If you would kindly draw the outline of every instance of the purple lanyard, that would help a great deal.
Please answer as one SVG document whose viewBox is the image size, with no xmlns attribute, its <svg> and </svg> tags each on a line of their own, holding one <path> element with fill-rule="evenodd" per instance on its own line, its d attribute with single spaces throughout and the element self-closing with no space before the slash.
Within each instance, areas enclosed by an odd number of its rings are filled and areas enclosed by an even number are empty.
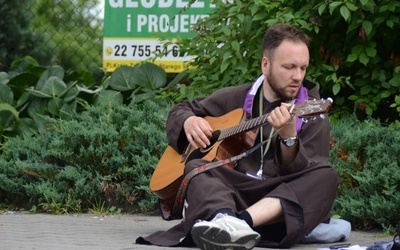
<svg viewBox="0 0 400 250">
<path fill-rule="evenodd" d="M 247 114 L 251 115 L 252 113 L 252 109 L 253 105 L 254 97 L 257 92 L 259 88 L 262 84 L 264 79 L 264 75 L 261 75 L 254 83 L 246 95 L 245 101 L 243 107 L 243 108 Z M 300 90 L 295 100 L 295 104 L 298 104 L 308 100 L 308 96 L 307 89 L 302 85 L 301 84 Z M 296 128 L 297 132 L 299 132 L 301 128 L 303 122 L 302 118 L 296 116 Z"/>
</svg>

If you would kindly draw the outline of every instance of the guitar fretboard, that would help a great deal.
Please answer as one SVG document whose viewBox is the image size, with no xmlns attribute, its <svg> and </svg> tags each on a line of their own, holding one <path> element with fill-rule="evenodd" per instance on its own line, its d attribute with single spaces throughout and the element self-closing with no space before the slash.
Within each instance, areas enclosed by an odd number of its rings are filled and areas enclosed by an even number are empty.
<svg viewBox="0 0 400 250">
<path fill-rule="evenodd" d="M 221 133 L 218 138 L 218 141 L 221 140 L 225 139 L 234 135 L 242 133 L 258 127 L 266 124 L 269 113 L 259 117 L 248 120 L 235 126 L 221 131 Z"/>
</svg>

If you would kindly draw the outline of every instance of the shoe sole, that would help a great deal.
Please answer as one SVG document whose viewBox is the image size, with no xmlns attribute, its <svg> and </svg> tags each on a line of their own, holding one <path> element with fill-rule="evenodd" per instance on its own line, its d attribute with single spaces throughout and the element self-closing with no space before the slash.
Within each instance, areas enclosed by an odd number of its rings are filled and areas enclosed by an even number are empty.
<svg viewBox="0 0 400 250">
<path fill-rule="evenodd" d="M 240 238 L 234 242 L 232 242 L 231 238 L 228 232 L 225 231 L 218 228 L 214 228 L 207 226 L 200 226 L 196 227 L 193 227 L 191 231 L 192 238 L 198 248 L 205 250 L 223 250 L 227 249 L 236 250 L 248 250 L 254 248 L 258 243 L 260 239 L 260 235 L 256 234 L 252 234 L 244 236 Z"/>
</svg>

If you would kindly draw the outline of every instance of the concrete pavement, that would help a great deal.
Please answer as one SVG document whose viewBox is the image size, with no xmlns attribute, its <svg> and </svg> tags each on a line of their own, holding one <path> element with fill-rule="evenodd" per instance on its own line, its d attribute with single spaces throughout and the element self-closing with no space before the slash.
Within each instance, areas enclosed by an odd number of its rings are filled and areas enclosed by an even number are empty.
<svg viewBox="0 0 400 250">
<path fill-rule="evenodd" d="M 135 215 L 129 215 L 125 214 L 109 216 L 98 216 L 90 214 L 59 215 L 41 214 L 32 214 L 16 212 L 5 212 L 0 215 L 0 250 L 26 250 L 30 249 L 43 250 L 132 250 L 141 249 L 145 250 L 150 249 L 158 250 L 173 249 L 182 250 L 195 248 L 172 248 L 138 245 L 134 244 L 135 240 L 138 236 L 144 236 L 159 230 L 166 230 L 180 221 L 164 221 L 159 216 Z M 362 232 L 353 231 L 348 242 L 352 245 L 368 246 L 377 241 L 390 241 L 392 236 L 380 236 L 376 233 Z M 316 249 L 325 248 L 332 244 L 310 244 L 306 245 L 297 245 L 291 249 Z M 254 248 L 262 250 L 266 248 Z"/>
</svg>

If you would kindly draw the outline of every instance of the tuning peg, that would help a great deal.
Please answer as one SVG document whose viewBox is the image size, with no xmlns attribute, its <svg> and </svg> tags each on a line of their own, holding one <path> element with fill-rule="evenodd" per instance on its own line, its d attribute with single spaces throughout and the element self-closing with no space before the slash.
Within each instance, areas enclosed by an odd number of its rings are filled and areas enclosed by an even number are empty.
<svg viewBox="0 0 400 250">
<path fill-rule="evenodd" d="M 325 119 L 326 118 L 325 114 L 320 114 L 320 118 L 323 119 Z"/>
<path fill-rule="evenodd" d="M 308 119 L 303 117 L 302 120 L 304 123 L 308 123 Z"/>
</svg>

